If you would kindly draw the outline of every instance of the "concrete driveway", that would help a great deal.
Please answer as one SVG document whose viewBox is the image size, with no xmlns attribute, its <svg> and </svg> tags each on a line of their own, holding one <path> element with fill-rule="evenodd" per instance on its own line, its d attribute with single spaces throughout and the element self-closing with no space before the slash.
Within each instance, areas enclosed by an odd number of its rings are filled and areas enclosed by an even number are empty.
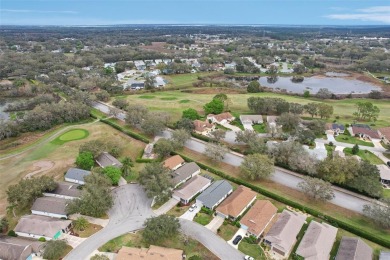
<svg viewBox="0 0 390 260">
<path fill-rule="evenodd" d="M 60 239 L 66 240 L 69 245 L 73 248 L 76 248 L 78 246 L 88 238 L 82 238 L 75 236 L 71 236 L 73 235 L 62 233 L 59 239 L 62 240 Z"/>
<path fill-rule="evenodd" d="M 233 131 L 238 132 L 236 131 L 241 131 L 241 129 L 239 127 L 231 125 L 232 124 L 226 123 L 221 126 L 223 126 L 232 130 Z"/>
<path fill-rule="evenodd" d="M 327 134 L 327 139 L 330 143 L 331 142 L 335 143 L 336 141 L 333 134 Z"/>
<path fill-rule="evenodd" d="M 252 124 L 248 123 L 243 123 L 243 125 L 244 129 L 253 131 L 254 130 L 252 126 Z"/>
<path fill-rule="evenodd" d="M 207 228 L 211 230 L 212 232 L 217 233 L 218 229 L 223 223 L 225 219 L 222 217 L 218 215 L 216 215 L 211 221 L 210 223 L 205 226 Z"/>
<path fill-rule="evenodd" d="M 184 214 L 180 216 L 180 218 L 185 219 L 192 221 L 197 213 L 200 212 L 202 205 L 202 203 L 195 203 L 195 204 L 197 207 L 192 211 L 191 212 L 189 208 Z"/>
<path fill-rule="evenodd" d="M 239 235 L 243 236 L 241 237 L 244 238 L 246 234 L 246 230 L 245 230 L 241 228 L 235 233 L 235 234 L 232 238 L 232 239 L 227 242 L 228 244 L 237 249 L 238 249 L 238 245 L 242 240 L 236 245 L 233 244 L 233 240 Z"/>
<path fill-rule="evenodd" d="M 244 255 L 239 251 L 231 246 L 225 241 L 220 237 L 214 233 L 210 230 L 199 224 L 191 221 L 179 218 L 179 221 L 181 225 L 182 233 L 195 239 L 201 243 L 219 258 L 224 260 L 227 259 L 237 260 L 244 259 Z"/>
<path fill-rule="evenodd" d="M 80 260 L 89 259 L 89 256 L 98 248 L 110 240 L 125 233 L 141 229 L 145 220 L 150 217 L 155 216 L 150 207 L 151 201 L 146 195 L 142 187 L 137 184 L 126 184 L 128 185 L 121 186 L 113 190 L 114 205 L 109 212 L 110 220 L 107 226 L 81 243 L 64 258 L 69 260 L 80 259 Z"/>
</svg>

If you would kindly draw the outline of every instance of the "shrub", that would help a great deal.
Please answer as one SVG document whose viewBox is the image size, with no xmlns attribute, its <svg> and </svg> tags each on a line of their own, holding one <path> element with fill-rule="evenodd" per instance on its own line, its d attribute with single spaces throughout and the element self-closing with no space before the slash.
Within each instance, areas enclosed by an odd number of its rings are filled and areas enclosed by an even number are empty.
<svg viewBox="0 0 390 260">
<path fill-rule="evenodd" d="M 17 235 L 14 230 L 9 230 L 8 234 L 6 235 L 13 237 L 17 237 Z"/>
<path fill-rule="evenodd" d="M 100 121 L 111 126 L 116 129 L 137 140 L 141 141 L 145 143 L 149 143 L 149 139 L 143 136 L 125 129 L 122 127 L 110 121 L 105 119 L 101 119 Z"/>
<path fill-rule="evenodd" d="M 41 237 L 37 240 L 41 242 L 46 242 L 46 239 L 43 237 Z"/>
</svg>

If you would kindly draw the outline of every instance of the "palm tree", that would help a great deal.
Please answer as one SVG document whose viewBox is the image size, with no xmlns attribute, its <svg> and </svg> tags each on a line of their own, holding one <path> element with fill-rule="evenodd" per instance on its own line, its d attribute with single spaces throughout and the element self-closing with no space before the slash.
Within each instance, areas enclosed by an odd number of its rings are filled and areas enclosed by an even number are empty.
<svg viewBox="0 0 390 260">
<path fill-rule="evenodd" d="M 83 231 L 84 230 L 89 226 L 89 222 L 83 217 L 78 217 L 77 219 L 72 222 L 73 226 L 73 228 L 79 231 Z"/>
<path fill-rule="evenodd" d="M 122 161 L 122 165 L 121 169 L 122 173 L 122 176 L 125 177 L 129 176 L 131 173 L 131 168 L 133 167 L 133 163 L 131 158 L 129 157 L 125 157 Z"/>
</svg>

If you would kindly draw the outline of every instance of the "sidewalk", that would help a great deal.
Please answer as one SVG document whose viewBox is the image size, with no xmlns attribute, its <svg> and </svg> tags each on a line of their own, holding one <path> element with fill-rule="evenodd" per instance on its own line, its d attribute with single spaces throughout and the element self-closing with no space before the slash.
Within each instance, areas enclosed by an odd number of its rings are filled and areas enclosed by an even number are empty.
<svg viewBox="0 0 390 260">
<path fill-rule="evenodd" d="M 153 211 L 157 216 L 165 214 L 179 203 L 178 199 L 172 198 L 169 200 L 159 208 Z"/>
</svg>

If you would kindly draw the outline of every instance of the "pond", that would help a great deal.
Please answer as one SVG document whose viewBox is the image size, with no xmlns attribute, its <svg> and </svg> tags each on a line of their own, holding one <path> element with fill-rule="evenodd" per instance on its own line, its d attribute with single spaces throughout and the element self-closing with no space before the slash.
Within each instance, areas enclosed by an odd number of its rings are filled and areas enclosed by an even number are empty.
<svg viewBox="0 0 390 260">
<path fill-rule="evenodd" d="M 381 91 L 381 88 L 371 83 L 352 79 L 348 79 L 340 77 L 332 77 L 314 76 L 312 77 L 306 77 L 303 81 L 299 83 L 295 83 L 291 81 L 291 77 L 280 77 L 274 82 L 267 80 L 267 77 L 261 77 L 259 81 L 261 85 L 270 88 L 283 90 L 284 88 L 288 92 L 301 94 L 308 89 L 311 93 L 317 93 L 320 88 L 326 88 L 330 91 L 335 94 L 343 94 L 358 93 L 362 94 L 369 93 L 373 90 Z"/>
</svg>

